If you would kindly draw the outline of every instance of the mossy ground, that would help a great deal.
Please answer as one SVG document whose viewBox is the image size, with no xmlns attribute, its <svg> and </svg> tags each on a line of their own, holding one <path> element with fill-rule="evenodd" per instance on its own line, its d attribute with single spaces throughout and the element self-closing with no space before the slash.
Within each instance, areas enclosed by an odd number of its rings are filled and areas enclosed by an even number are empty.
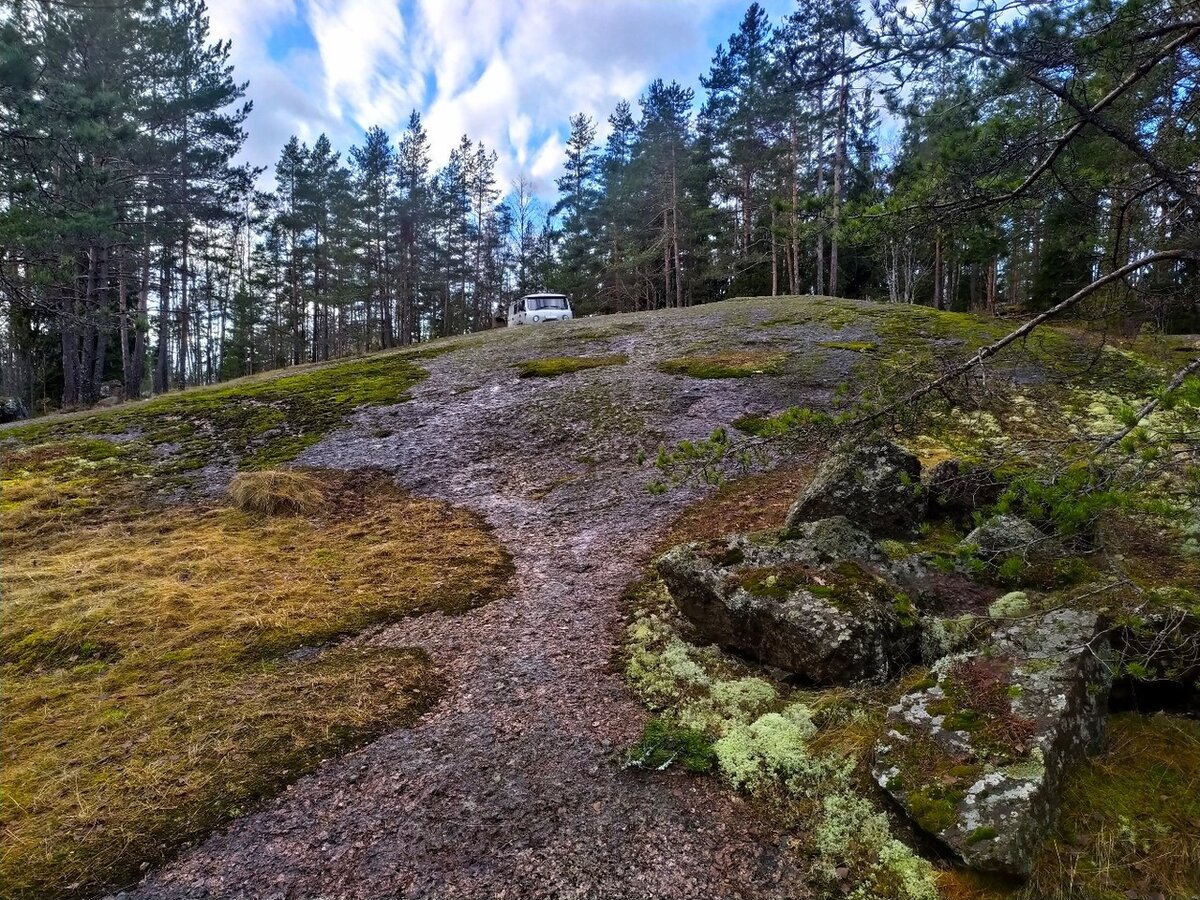
<svg viewBox="0 0 1200 900">
<path fill-rule="evenodd" d="M 159 476 L 188 473 L 212 463 L 231 460 L 241 469 L 271 468 L 290 461 L 344 422 L 356 408 L 401 403 L 426 373 L 412 362 L 418 351 L 388 353 L 316 367 L 252 377 L 216 387 L 197 388 L 81 417 L 58 417 L 5 430 L 0 437 L 27 446 L 98 435 L 122 435 L 120 456 L 154 468 Z M 455 346 L 449 344 L 436 349 L 446 352 Z"/>
<path fill-rule="evenodd" d="M 952 870 L 942 873 L 940 883 L 945 900 L 1126 900 L 1130 898 L 1190 898 L 1200 893 L 1200 722 L 1167 715 L 1124 713 L 1109 718 L 1107 748 L 1067 776 L 1058 827 L 1043 847 L 1028 884 L 1022 885 L 975 873 Z"/>
<path fill-rule="evenodd" d="M 620 354 L 571 357 L 554 357 L 524 361 L 517 364 L 518 373 L 521 378 L 549 378 L 596 368 L 623 365 L 628 362 L 627 356 Z"/>
<path fill-rule="evenodd" d="M 1049 329 L 992 361 L 993 378 L 971 403 L 940 408 L 937 416 L 902 418 L 893 423 L 899 440 L 919 455 L 926 467 L 951 457 L 989 467 L 1009 461 L 1005 481 L 1053 470 L 1063 453 L 1120 424 L 1103 419 L 1081 399 L 1103 391 L 1137 404 L 1165 374 L 1152 355 L 1098 350 L 1094 337 Z M 1047 527 L 1073 528 L 1077 519 L 1089 529 L 1076 555 L 1042 570 L 1027 565 L 977 574 L 1007 588 L 1032 586 L 1051 593 L 1041 603 L 1086 601 L 1097 606 L 1113 603 L 1115 592 L 1095 590 L 1109 578 L 1130 578 L 1145 592 L 1165 583 L 1179 586 L 1196 577 L 1197 555 L 1184 553 L 1187 531 L 1171 523 L 1182 482 L 1164 469 L 1165 477 L 1150 482 L 1151 496 L 1115 497 L 1092 508 L 1073 507 L 1063 483 L 1043 492 L 1020 509 Z M 929 310 L 870 306 L 817 299 L 781 302 L 782 313 L 754 326 L 765 331 L 802 325 L 847 330 L 822 344 L 825 350 L 856 350 L 862 358 L 842 398 L 883 404 L 1007 332 L 1009 325 Z M 806 480 L 807 469 L 733 480 L 683 514 L 661 545 L 661 549 L 684 540 L 712 540 L 730 532 L 777 527 Z M 805 745 L 813 756 L 839 756 L 863 764 L 881 731 L 887 699 L 864 691 L 794 692 L 779 684 L 775 711 L 802 696 L 818 728 Z M 696 703 L 696 694 L 711 690 L 727 660 L 689 644 L 689 623 L 671 619 L 671 610 L 641 605 L 631 635 L 650 622 L 666 655 L 701 667 L 674 666 L 658 684 L 651 705 L 669 715 Z M 1018 752 L 1024 742 L 1023 723 L 1014 719 L 1003 673 L 956 672 L 961 726 L 981 732 L 999 756 Z M 1117 894 L 1080 874 L 1083 869 L 1116 869 L 1102 860 L 1112 833 L 1082 851 L 1052 840 L 1024 897 L 1120 897 L 1131 888 L 1132 880 L 1103 876 L 1121 886 Z M 953 571 L 969 563 L 958 546 L 975 521 L 937 521 L 917 540 L 887 543 L 890 556 L 927 553 Z M 974 776 L 967 761 L 946 760 L 930 783 L 923 810 L 933 831 Z M 1189 896 L 1197 886 L 1194 854 L 1167 851 L 1160 857 L 1162 896 Z M 1002 897 L 1013 885 L 949 870 L 938 877 L 944 897 Z M 1126 857 L 1137 872 L 1150 867 L 1149 858 L 1177 840 L 1195 840 L 1195 822 L 1176 820 L 1146 825 L 1163 844 L 1142 843 L 1142 858 Z M 776 436 L 780 417 L 757 412 L 732 424 L 756 438 Z M 1149 792 L 1136 766 L 1126 773 L 1115 760 L 1103 770 L 1121 788 Z M 877 878 L 871 897 L 911 897 L 911 890 Z M 1087 803 L 1080 792 L 1069 794 L 1063 821 Z M 820 815 L 810 808 L 798 819 L 807 829 L 821 831 Z M 899 694 L 921 683 L 923 670 L 891 687 Z M 1156 720 L 1130 716 L 1127 729 L 1150 729 Z M 875 796 L 875 787 L 865 779 L 851 780 L 865 797 Z M 1192 722 L 1164 715 L 1169 727 L 1190 729 Z M 751 667 L 736 674 L 741 679 L 763 676 Z M 1124 527 L 1131 517 L 1141 524 L 1135 532 Z M 798 419 L 803 410 L 791 410 L 783 418 Z M 1132 603 L 1147 595 L 1134 591 Z"/>
<path fill-rule="evenodd" d="M 87 893 L 133 876 L 142 861 L 154 861 L 286 783 L 321 758 L 420 715 L 439 690 L 430 659 L 420 651 L 356 647 L 332 643 L 374 624 L 431 610 L 458 611 L 486 601 L 507 582 L 509 560 L 477 518 L 438 503 L 410 498 L 382 476 L 312 473 L 322 500 L 308 515 L 261 516 L 220 504 L 126 511 L 120 520 L 80 523 L 26 536 L 6 548 L 3 577 L 6 611 L 0 631 L 0 669 L 5 685 L 0 813 L 5 825 L 0 875 L 6 897 L 29 897 Z"/>
<path fill-rule="evenodd" d="M 399 403 L 425 374 L 405 351 L 167 396 L 90 415 L 57 417 L 4 430 L 0 477 L 3 619 L 0 623 L 0 676 L 6 686 L 0 752 L 0 895 L 16 898 L 79 896 L 131 881 L 144 863 L 153 864 L 276 791 L 321 760 L 419 717 L 441 691 L 434 662 L 421 649 L 360 647 L 344 640 L 374 625 L 430 611 L 458 612 L 489 600 L 507 583 L 511 562 L 480 519 L 443 504 L 409 497 L 382 474 L 263 470 L 293 457 L 341 424 L 359 407 Z M 244 469 L 240 509 L 197 489 L 199 470 L 213 464 Z"/>
<path fill-rule="evenodd" d="M 760 375 L 778 374 L 786 363 L 788 354 L 775 351 L 755 350 L 733 350 L 719 353 L 676 357 L 659 362 L 658 368 L 666 374 L 681 375 L 701 379 L 745 378 Z"/>
</svg>

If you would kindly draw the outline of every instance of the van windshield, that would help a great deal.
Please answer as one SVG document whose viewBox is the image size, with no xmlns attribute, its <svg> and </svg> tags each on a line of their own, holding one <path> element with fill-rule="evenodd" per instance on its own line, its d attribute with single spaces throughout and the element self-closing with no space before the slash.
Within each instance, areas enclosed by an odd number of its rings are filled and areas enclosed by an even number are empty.
<svg viewBox="0 0 1200 900">
<path fill-rule="evenodd" d="M 549 309 L 564 310 L 569 308 L 565 297 L 532 297 L 527 299 L 527 308 L 530 310 L 544 310 Z"/>
</svg>

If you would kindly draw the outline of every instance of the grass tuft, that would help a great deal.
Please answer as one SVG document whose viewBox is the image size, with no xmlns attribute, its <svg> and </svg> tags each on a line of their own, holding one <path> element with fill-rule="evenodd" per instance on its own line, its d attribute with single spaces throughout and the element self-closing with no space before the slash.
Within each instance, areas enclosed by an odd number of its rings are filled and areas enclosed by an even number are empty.
<svg viewBox="0 0 1200 900">
<path fill-rule="evenodd" d="M 313 475 L 305 472 L 289 470 L 262 470 L 239 473 L 233 478 L 229 487 L 230 497 L 236 507 L 245 512 L 268 516 L 308 514 L 317 510 L 325 499 L 320 481 Z"/>
</svg>

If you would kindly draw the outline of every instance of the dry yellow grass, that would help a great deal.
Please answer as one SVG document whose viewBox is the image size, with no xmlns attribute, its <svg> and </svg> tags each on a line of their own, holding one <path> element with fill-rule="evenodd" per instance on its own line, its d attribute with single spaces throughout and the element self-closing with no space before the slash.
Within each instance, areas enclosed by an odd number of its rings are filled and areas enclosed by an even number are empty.
<svg viewBox="0 0 1200 900">
<path fill-rule="evenodd" d="M 407 722 L 426 709 L 438 690 L 430 659 L 417 650 L 384 650 L 329 643 L 375 623 L 435 609 L 458 611 L 486 601 L 507 584 L 509 560 L 476 517 L 442 504 L 410 498 L 384 477 L 303 473 L 327 501 L 307 516 L 265 517 L 226 506 L 174 507 L 55 529 L 52 540 L 28 540 L 4 556 L 0 579 L 6 610 L 0 626 L 0 674 L 5 686 L 0 755 L 0 894 L 11 898 L 82 894 L 129 879 L 142 861 L 155 861 L 290 780 L 317 760 L 383 729 Z"/>
<path fill-rule="evenodd" d="M 232 480 L 229 487 L 229 493 L 234 505 L 243 511 L 265 515 L 286 515 L 312 513 L 322 505 L 324 498 L 322 487 L 318 479 L 312 474 L 294 470 L 260 470 L 238 473 Z"/>
</svg>

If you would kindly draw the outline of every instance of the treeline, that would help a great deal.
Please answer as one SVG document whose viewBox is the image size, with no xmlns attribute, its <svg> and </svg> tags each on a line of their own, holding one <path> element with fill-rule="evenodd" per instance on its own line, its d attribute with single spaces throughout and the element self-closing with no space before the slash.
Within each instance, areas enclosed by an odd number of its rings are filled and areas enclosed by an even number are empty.
<svg viewBox="0 0 1200 900">
<path fill-rule="evenodd" d="M 983 311 L 1047 308 L 1099 282 L 1087 314 L 1123 328 L 1200 329 L 1200 293 L 1196 289 L 1200 167 L 1200 18 L 1189 0 L 1095 0 L 1003 4 L 934 0 L 917 15 L 891 0 L 806 0 L 779 22 L 753 4 L 700 81 L 702 97 L 676 83 L 652 82 L 636 104 L 620 103 L 603 126 L 582 114 L 573 117 L 556 205 L 542 208 L 528 179 L 498 184 L 495 152 L 465 137 L 437 168 L 417 112 L 398 136 L 373 127 L 343 157 L 323 135 L 309 147 L 294 138 L 281 150 L 270 191 L 255 190 L 262 173 L 236 163 L 250 107 L 228 61 L 229 45 L 211 41 L 202 0 L 129 0 L 79 6 L 20 0 L 0 28 L 0 179 L 0 287 L 3 391 L 36 406 L 93 403 L 112 380 L 129 396 L 490 327 L 508 299 L 536 289 L 564 290 L 584 312 L 654 309 L 752 294 L 819 293 Z"/>
</svg>

